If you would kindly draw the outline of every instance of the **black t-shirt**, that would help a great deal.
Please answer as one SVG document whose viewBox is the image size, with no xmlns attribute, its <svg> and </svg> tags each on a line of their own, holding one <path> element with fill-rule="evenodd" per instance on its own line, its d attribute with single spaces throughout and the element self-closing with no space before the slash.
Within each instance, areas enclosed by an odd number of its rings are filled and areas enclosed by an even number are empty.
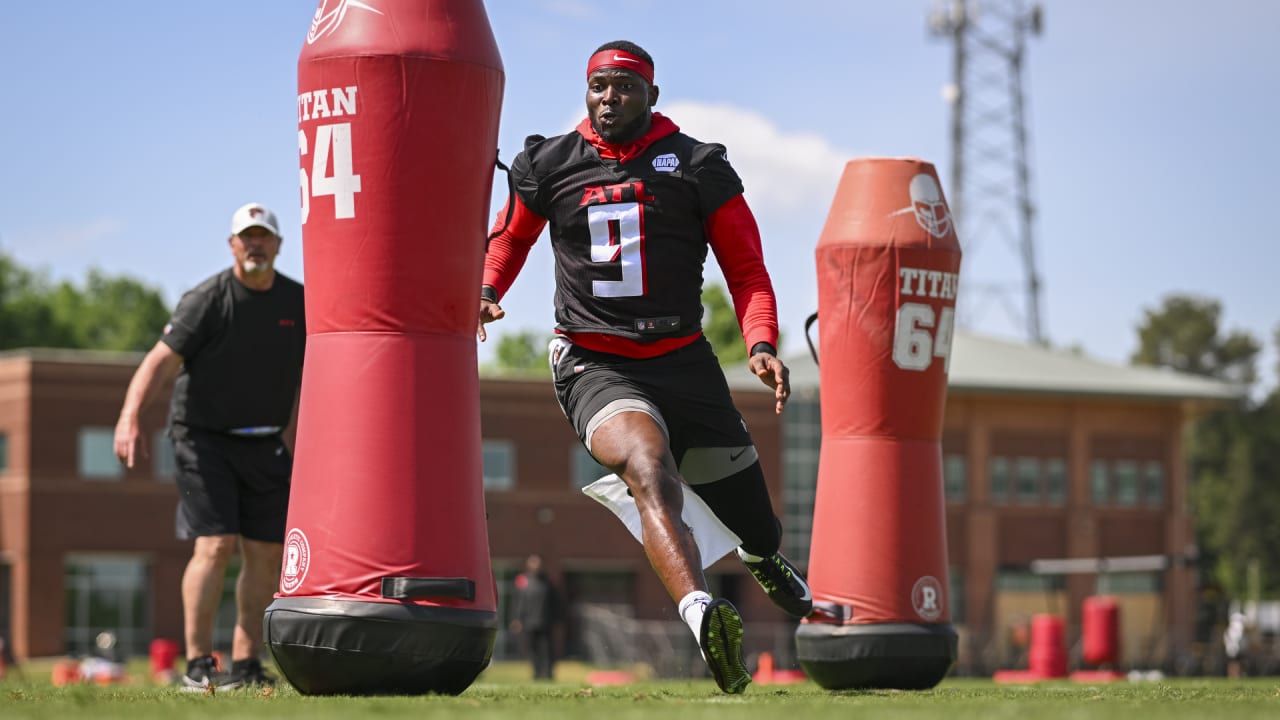
<svg viewBox="0 0 1280 720">
<path fill-rule="evenodd" d="M 533 135 L 512 164 L 511 174 L 515 189 L 526 206 L 549 221 L 557 278 L 555 304 L 557 325 L 563 331 L 614 334 L 643 342 L 691 334 L 701 328 L 703 268 L 708 248 L 704 222 L 725 203 L 743 192 L 742 182 L 727 161 L 723 145 L 700 142 L 679 132 L 655 140 L 642 154 L 624 163 L 602 159 L 596 149 L 578 132 L 546 139 Z"/>
<path fill-rule="evenodd" d="M 249 428 L 287 426 L 301 377 L 306 336 L 303 285 L 277 272 L 271 289 L 257 292 L 244 286 L 229 267 L 183 295 L 161 340 L 185 359 L 173 391 L 170 412 L 171 423 L 221 432 Z"/>
</svg>

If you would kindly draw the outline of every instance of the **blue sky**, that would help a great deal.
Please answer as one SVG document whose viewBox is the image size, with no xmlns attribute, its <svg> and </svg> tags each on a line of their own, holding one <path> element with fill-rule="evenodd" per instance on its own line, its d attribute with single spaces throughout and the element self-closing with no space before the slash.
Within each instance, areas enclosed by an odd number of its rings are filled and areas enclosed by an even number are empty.
<svg viewBox="0 0 1280 720">
<path fill-rule="evenodd" d="M 1280 162 L 1280 42 L 1280 3 L 1269 0 L 1048 0 L 1044 35 L 1029 41 L 1026 80 L 1044 329 L 1054 345 L 1078 345 L 1095 357 L 1124 362 L 1133 351 L 1143 311 L 1171 292 L 1197 293 L 1223 302 L 1225 327 L 1248 330 L 1268 346 L 1260 362 L 1267 387 L 1274 383 L 1272 333 L 1280 321 L 1280 190 L 1274 177 Z M 225 0 L 215 3 L 121 0 L 116 2 L 12 3 L 0 25 L 0 159 L 0 250 L 57 278 L 82 279 L 89 266 L 133 275 L 162 288 L 167 301 L 231 262 L 225 242 L 231 210 L 252 199 L 277 209 L 286 239 L 280 269 L 304 280 L 297 188 L 296 60 L 317 0 Z M 566 132 L 581 116 L 585 60 L 602 41 L 631 38 L 654 54 L 662 109 L 694 137 L 726 143 L 762 227 L 766 258 L 775 282 L 787 352 L 803 349 L 801 324 L 815 306 L 813 251 L 844 162 L 858 156 L 918 156 L 934 162 L 947 181 L 949 109 L 940 92 L 951 75 L 950 46 L 925 30 L 930 0 L 887 2 L 840 0 L 782 3 L 760 0 L 610 4 L 577 0 L 491 0 L 486 4 L 507 73 L 499 146 L 509 159 L 527 134 Z M 505 303 L 510 315 L 493 332 L 550 329 L 553 261 L 544 237 Z M 965 250 L 962 282 L 1020 282 L 1018 257 L 1001 242 L 985 241 Z M 961 284 L 962 317 L 975 332 L 1019 338 L 1021 322 L 996 304 L 968 308 Z M 501 204 L 506 187 L 497 185 L 493 209 Z"/>
</svg>

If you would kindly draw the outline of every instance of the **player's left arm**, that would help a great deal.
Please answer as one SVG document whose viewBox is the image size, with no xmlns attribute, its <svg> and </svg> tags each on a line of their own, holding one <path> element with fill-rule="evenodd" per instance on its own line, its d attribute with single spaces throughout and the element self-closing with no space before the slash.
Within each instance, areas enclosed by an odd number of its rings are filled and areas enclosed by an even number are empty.
<svg viewBox="0 0 1280 720">
<path fill-rule="evenodd" d="M 776 412 L 781 413 L 790 394 L 789 371 L 777 356 L 778 329 L 776 299 L 768 272 L 764 263 L 761 240 L 757 223 L 744 197 L 739 193 L 714 211 L 705 222 L 709 244 L 724 274 L 749 354 L 749 368 L 764 384 L 775 389 Z"/>
</svg>

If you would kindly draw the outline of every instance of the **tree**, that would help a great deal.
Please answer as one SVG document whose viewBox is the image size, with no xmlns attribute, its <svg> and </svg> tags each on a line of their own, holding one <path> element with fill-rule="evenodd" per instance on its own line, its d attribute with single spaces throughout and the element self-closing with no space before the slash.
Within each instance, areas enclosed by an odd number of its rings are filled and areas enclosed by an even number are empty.
<svg viewBox="0 0 1280 720">
<path fill-rule="evenodd" d="M 1269 402 L 1253 409 L 1244 402 L 1214 411 L 1198 419 L 1188 443 L 1190 499 L 1195 512 L 1196 532 L 1202 552 L 1203 568 L 1233 597 L 1244 597 L 1251 567 L 1260 567 L 1264 592 L 1280 592 L 1280 525 L 1273 521 L 1280 509 L 1280 492 L 1273 481 L 1280 469 L 1275 457 L 1280 451 L 1280 418 Z M 1248 386 L 1256 379 L 1256 359 L 1262 345 L 1248 332 L 1236 331 L 1223 335 L 1220 330 L 1221 305 L 1216 301 L 1184 295 L 1170 295 L 1159 308 L 1145 311 L 1144 323 L 1139 327 L 1139 348 L 1132 358 L 1135 363 L 1168 367 L 1185 372 Z"/>
<path fill-rule="evenodd" d="M 69 329 L 77 347 L 126 351 L 144 351 L 153 346 L 160 336 L 170 314 L 158 292 L 127 276 L 111 277 L 95 269 L 89 272 L 86 286 L 83 293 L 64 281 L 50 298 L 55 318 Z"/>
<path fill-rule="evenodd" d="M 710 284 L 703 289 L 702 302 L 704 308 L 703 333 L 711 344 L 722 368 L 742 366 L 746 363 L 748 349 L 745 344 L 735 310 L 726 289 L 720 284 Z M 782 335 L 780 331 L 777 344 L 780 349 L 782 342 Z"/>
<path fill-rule="evenodd" d="M 1225 337 L 1220 337 L 1219 326 L 1222 306 L 1217 301 L 1186 295 L 1175 294 L 1165 298 L 1161 307 L 1155 310 L 1146 310 L 1144 323 L 1139 327 L 1139 348 L 1132 357 L 1132 363 L 1168 367 L 1184 372 L 1233 382 L 1248 387 L 1256 378 L 1255 360 L 1262 347 L 1254 337 L 1244 331 L 1234 331 Z"/>
<path fill-rule="evenodd" d="M 736 315 L 727 291 L 721 284 L 709 284 L 703 289 L 702 302 L 704 309 L 703 331 L 711 345 L 722 367 L 745 364 L 747 352 Z"/>
<path fill-rule="evenodd" d="M 128 276 L 110 276 L 96 269 L 90 271 L 83 291 L 67 281 L 54 286 L 44 274 L 25 269 L 6 255 L 0 254 L 0 350 L 24 347 L 45 347 L 137 351 L 149 349 L 160 336 L 169 312 L 158 290 Z"/>
<path fill-rule="evenodd" d="M 1190 448 L 1192 477 L 1191 498 L 1195 510 L 1198 534 L 1212 566 L 1207 568 L 1230 595 L 1241 599 L 1250 595 L 1249 575 L 1256 572 L 1260 575 L 1257 591 L 1273 596 L 1280 593 L 1280 523 L 1275 522 L 1275 513 L 1280 512 L 1280 485 L 1273 481 L 1280 475 L 1280 413 L 1274 404 L 1264 403 L 1258 407 L 1213 413 L 1199 422 Z"/>
<path fill-rule="evenodd" d="M 47 300 L 50 285 L 43 275 L 27 270 L 5 255 L 0 253 L 0 350 L 34 346 L 73 347 L 70 331 L 58 322 Z"/>
<path fill-rule="evenodd" d="M 1280 403 L 1280 324 L 1278 324 L 1273 332 L 1273 344 L 1277 350 L 1277 359 L 1274 371 L 1278 380 L 1271 390 L 1269 401 Z"/>
<path fill-rule="evenodd" d="M 523 332 L 504 334 L 498 341 L 492 367 L 500 371 L 518 374 L 549 374 L 547 351 L 550 336 L 530 331 Z"/>
</svg>

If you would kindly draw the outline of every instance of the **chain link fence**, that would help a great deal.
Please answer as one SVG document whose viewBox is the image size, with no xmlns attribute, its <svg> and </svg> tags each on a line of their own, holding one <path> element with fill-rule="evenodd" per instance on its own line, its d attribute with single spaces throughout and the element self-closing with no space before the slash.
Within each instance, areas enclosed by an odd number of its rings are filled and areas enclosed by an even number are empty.
<svg viewBox="0 0 1280 720">
<path fill-rule="evenodd" d="M 624 604 L 585 603 L 578 606 L 575 611 L 579 629 L 579 647 L 585 662 L 604 667 L 639 663 L 649 666 L 655 678 L 700 678 L 709 676 L 695 638 L 686 623 L 674 620 L 643 620 L 635 618 L 631 607 Z M 772 652 L 775 668 L 796 668 L 794 632 L 796 625 L 792 623 L 768 623 L 747 621 L 744 652 L 749 670 L 754 670 L 761 652 Z"/>
</svg>

